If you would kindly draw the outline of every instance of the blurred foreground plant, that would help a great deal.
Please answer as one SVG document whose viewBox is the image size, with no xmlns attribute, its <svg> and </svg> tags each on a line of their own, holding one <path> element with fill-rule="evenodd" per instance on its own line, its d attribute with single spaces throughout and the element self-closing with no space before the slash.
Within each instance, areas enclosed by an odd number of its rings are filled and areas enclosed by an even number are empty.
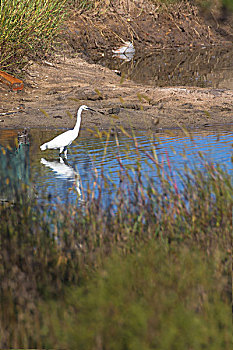
<svg viewBox="0 0 233 350">
<path fill-rule="evenodd" d="M 102 268 L 96 273 L 92 279 L 79 288 L 70 288 L 66 290 L 64 299 L 43 304 L 42 309 L 41 336 L 43 346 L 51 348 L 120 349 L 175 349 L 184 350 L 188 348 L 196 350 L 207 348 L 212 350 L 231 349 L 232 343 L 232 334 L 230 301 L 224 295 L 224 281 L 215 269 L 213 260 L 194 247 L 190 251 L 187 247 L 172 244 L 168 246 L 151 238 L 146 245 L 138 247 L 131 255 L 123 256 L 118 252 L 105 262 Z"/>
<path fill-rule="evenodd" d="M 22 194 L 21 199 L 0 208 L 1 231 L 0 242 L 0 331 L 1 347 L 53 347 L 98 349 L 103 347 L 120 349 L 134 347 L 138 344 L 141 349 L 153 348 L 170 349 L 172 343 L 178 349 L 194 348 L 227 349 L 229 344 L 228 310 L 231 297 L 231 259 L 233 191 L 231 176 L 221 168 L 210 163 L 200 156 L 201 168 L 187 169 L 180 176 L 179 187 L 168 157 L 159 162 L 153 143 L 150 152 L 139 148 L 137 139 L 123 130 L 134 143 L 136 166 L 124 165 L 120 152 L 115 155 L 120 165 L 118 186 L 113 189 L 111 180 L 102 169 L 93 171 L 93 184 L 87 189 L 81 205 L 44 203 Z M 156 174 L 154 178 L 147 177 L 141 166 L 142 153 L 150 161 L 150 165 Z M 107 134 L 103 160 L 107 153 L 109 135 Z M 127 148 L 124 156 L 133 149 Z M 110 196 L 108 201 L 105 194 L 109 192 Z M 99 132 L 97 136 L 102 137 L 103 133 Z M 186 329 L 188 335 L 182 336 Z"/>
</svg>

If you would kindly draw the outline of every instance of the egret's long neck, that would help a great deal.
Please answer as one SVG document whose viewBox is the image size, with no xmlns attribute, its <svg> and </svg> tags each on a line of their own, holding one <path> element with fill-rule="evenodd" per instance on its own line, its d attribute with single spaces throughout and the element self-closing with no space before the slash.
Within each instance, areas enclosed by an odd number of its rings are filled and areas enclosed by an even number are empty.
<svg viewBox="0 0 233 350">
<path fill-rule="evenodd" d="M 80 128 L 81 120 L 81 116 L 82 110 L 78 110 L 77 116 L 77 120 L 75 126 L 73 130 L 78 134 Z"/>
</svg>

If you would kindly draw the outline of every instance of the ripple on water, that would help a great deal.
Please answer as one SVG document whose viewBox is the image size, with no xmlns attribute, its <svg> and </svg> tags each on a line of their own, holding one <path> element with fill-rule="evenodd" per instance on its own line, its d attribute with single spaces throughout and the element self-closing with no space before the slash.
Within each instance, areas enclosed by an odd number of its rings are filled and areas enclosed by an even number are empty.
<svg viewBox="0 0 233 350">
<path fill-rule="evenodd" d="M 21 156 L 15 156 L 19 153 L 17 149 L 17 130 L 0 130 L 0 149 L 7 149 L 15 168 L 14 173 L 11 177 L 11 181 L 18 183 L 27 179 L 37 190 L 39 197 L 51 195 L 50 198 L 66 201 L 75 201 L 84 191 L 84 195 L 88 186 L 93 187 L 94 180 L 93 173 L 94 168 L 100 174 L 102 166 L 105 174 L 118 188 L 120 167 L 119 158 L 124 166 L 137 166 L 137 159 L 135 143 L 123 135 L 118 135 L 119 143 L 119 148 L 114 138 L 110 138 L 105 156 L 104 151 L 106 145 L 105 141 L 88 135 L 82 134 L 69 148 L 67 161 L 59 157 L 57 150 L 40 151 L 39 147 L 41 143 L 54 136 L 57 132 L 43 131 L 43 140 L 39 139 L 41 134 L 39 130 L 31 130 L 30 144 L 27 149 L 20 147 Z M 223 129 L 215 131 L 198 131 L 192 133 L 192 139 L 186 135 L 178 132 L 156 134 L 152 136 L 143 131 L 136 133 L 136 139 L 140 156 L 140 164 L 144 174 L 157 178 L 155 168 L 151 167 L 152 163 L 145 152 L 150 154 L 153 146 L 160 163 L 163 163 L 166 170 L 169 161 L 174 173 L 182 171 L 187 163 L 191 168 L 195 166 L 202 167 L 202 162 L 197 152 L 202 152 L 205 158 L 226 167 L 229 172 L 233 172 L 233 166 L 231 160 L 232 153 L 233 133 Z M 4 174 L 4 162 L 0 162 L 0 174 Z M 114 195 L 114 185 L 110 190 Z M 26 168 L 22 167 L 23 163 L 27 164 Z M 4 192 L 2 183 L 0 189 Z M 2 158 L 4 152 L 0 152 Z M 5 193 L 1 193 L 2 199 Z"/>
</svg>

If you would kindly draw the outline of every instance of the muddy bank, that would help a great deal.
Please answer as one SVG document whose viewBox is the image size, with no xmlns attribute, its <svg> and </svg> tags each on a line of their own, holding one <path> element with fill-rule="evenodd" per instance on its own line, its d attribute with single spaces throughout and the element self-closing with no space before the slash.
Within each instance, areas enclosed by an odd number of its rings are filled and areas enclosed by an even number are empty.
<svg viewBox="0 0 233 350">
<path fill-rule="evenodd" d="M 205 88 L 211 88 L 228 89 L 233 90 L 233 45 L 226 45 L 222 47 L 211 47 L 191 49 L 180 49 L 158 50 L 142 55 L 136 52 L 131 60 L 124 60 L 111 54 L 97 59 L 96 63 L 100 64 L 113 70 L 118 70 L 121 75 L 128 79 L 132 80 L 136 83 L 152 87 L 185 86 L 189 86 Z"/>
<path fill-rule="evenodd" d="M 233 14 L 228 14 L 223 18 L 221 8 L 213 5 L 208 11 L 195 6 L 193 2 L 185 0 L 174 4 L 167 4 L 145 0 L 117 0 L 110 3 L 104 8 L 101 2 L 101 6 L 86 12 L 80 11 L 74 12 L 64 27 L 63 32 L 63 42 L 67 42 L 70 48 L 83 53 L 91 59 L 96 56 L 101 56 L 106 50 L 110 50 L 119 45 L 124 41 L 129 41 L 133 42 L 137 52 L 144 52 L 150 50 L 183 47 L 196 47 L 214 45 L 223 45 L 229 43 L 233 43 Z"/>
<path fill-rule="evenodd" d="M 196 7 L 185 1 L 167 9 L 164 5 L 156 6 L 150 1 L 126 1 L 120 0 L 114 2 L 105 9 L 97 8 L 89 12 L 74 12 L 64 26 L 61 38 L 62 46 L 59 46 L 59 53 L 52 61 L 29 64 L 24 74 L 25 90 L 17 93 L 9 92 L 6 87 L 0 84 L 0 128 L 28 128 L 32 127 L 45 128 L 68 128 L 73 127 L 75 120 L 74 116 L 77 109 L 81 104 L 86 104 L 105 113 L 105 115 L 85 113 L 83 120 L 83 128 L 96 128 L 107 129 L 115 125 L 131 128 L 158 130 L 160 128 L 173 128 L 182 125 L 193 128 L 198 127 L 205 128 L 211 125 L 233 124 L 233 90 L 208 87 L 169 86 L 169 82 L 162 82 L 162 88 L 157 86 L 140 84 L 120 77 L 110 69 L 105 68 L 98 64 L 93 64 L 94 60 L 120 44 L 125 40 L 132 40 L 137 52 L 141 50 L 162 49 L 178 47 L 191 47 L 207 45 L 227 45 L 232 47 L 233 38 L 232 23 L 229 18 L 222 22 L 218 19 L 219 15 L 212 13 L 211 17 L 206 19 L 199 13 Z M 171 73 L 181 66 L 172 57 L 170 67 Z M 184 73 L 189 69 L 187 58 L 182 69 Z M 150 68 L 146 79 L 149 80 Z M 206 65 L 210 60 L 207 56 Z M 191 62 L 197 61 L 191 57 Z M 61 56 L 62 47 L 64 51 Z M 156 70 L 154 74 L 159 75 Z"/>
<path fill-rule="evenodd" d="M 206 127 L 213 125 L 233 123 L 233 91 L 224 89 L 177 87 L 160 88 L 152 87 L 145 87 L 128 80 L 125 81 L 111 70 L 95 64 L 89 64 L 78 56 L 76 58 L 62 59 L 57 56 L 57 62 L 52 66 L 45 64 L 32 64 L 26 79 L 27 84 L 24 91 L 18 93 L 8 92 L 1 85 L 0 90 L 0 128 L 20 128 L 29 127 L 52 128 L 68 128 L 73 127 L 75 121 L 74 117 L 77 107 L 82 104 L 86 104 L 105 113 L 104 115 L 85 112 L 82 123 L 84 128 L 95 128 L 107 129 L 114 125 L 126 128 L 150 129 L 155 131 L 159 128 L 177 128 L 179 124 L 188 127 Z M 45 111 L 46 115 L 41 111 Z"/>
</svg>

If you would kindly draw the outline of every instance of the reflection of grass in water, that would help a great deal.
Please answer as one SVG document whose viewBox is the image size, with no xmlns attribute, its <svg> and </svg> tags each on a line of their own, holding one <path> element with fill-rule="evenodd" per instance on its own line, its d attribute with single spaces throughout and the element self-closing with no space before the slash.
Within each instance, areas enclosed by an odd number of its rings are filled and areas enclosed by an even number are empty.
<svg viewBox="0 0 233 350">
<path fill-rule="evenodd" d="M 29 149 L 28 145 L 21 145 L 17 148 L 12 148 L 9 146 L 5 148 L 1 146 L 0 147 L 0 200 L 13 201 L 19 196 L 22 183 L 27 186 L 29 183 Z"/>
<path fill-rule="evenodd" d="M 94 190 L 87 193 L 82 207 L 71 205 L 56 207 L 44 206 L 25 198 L 12 206 L 2 207 L 0 211 L 1 229 L 1 261 L 0 270 L 1 316 L 0 337 L 2 347 L 67 348 L 154 348 L 169 349 L 173 346 L 178 349 L 194 348 L 227 349 L 230 344 L 230 323 L 228 311 L 231 296 L 230 259 L 231 250 L 233 189 L 230 176 L 218 167 L 208 164 L 201 158 L 202 170 L 187 170 L 182 179 L 182 190 L 178 189 L 167 158 L 168 172 L 164 170 L 164 163 L 158 162 L 155 149 L 145 155 L 153 162 L 160 184 L 149 178 L 146 187 L 142 181 L 143 173 L 140 164 L 140 152 L 135 138 L 137 166 L 132 173 L 122 164 L 120 154 L 116 156 L 120 165 L 119 177 L 121 181 L 115 195 L 115 202 L 104 208 L 102 204 L 103 188 L 110 184 L 104 173 L 96 173 Z"/>
</svg>

